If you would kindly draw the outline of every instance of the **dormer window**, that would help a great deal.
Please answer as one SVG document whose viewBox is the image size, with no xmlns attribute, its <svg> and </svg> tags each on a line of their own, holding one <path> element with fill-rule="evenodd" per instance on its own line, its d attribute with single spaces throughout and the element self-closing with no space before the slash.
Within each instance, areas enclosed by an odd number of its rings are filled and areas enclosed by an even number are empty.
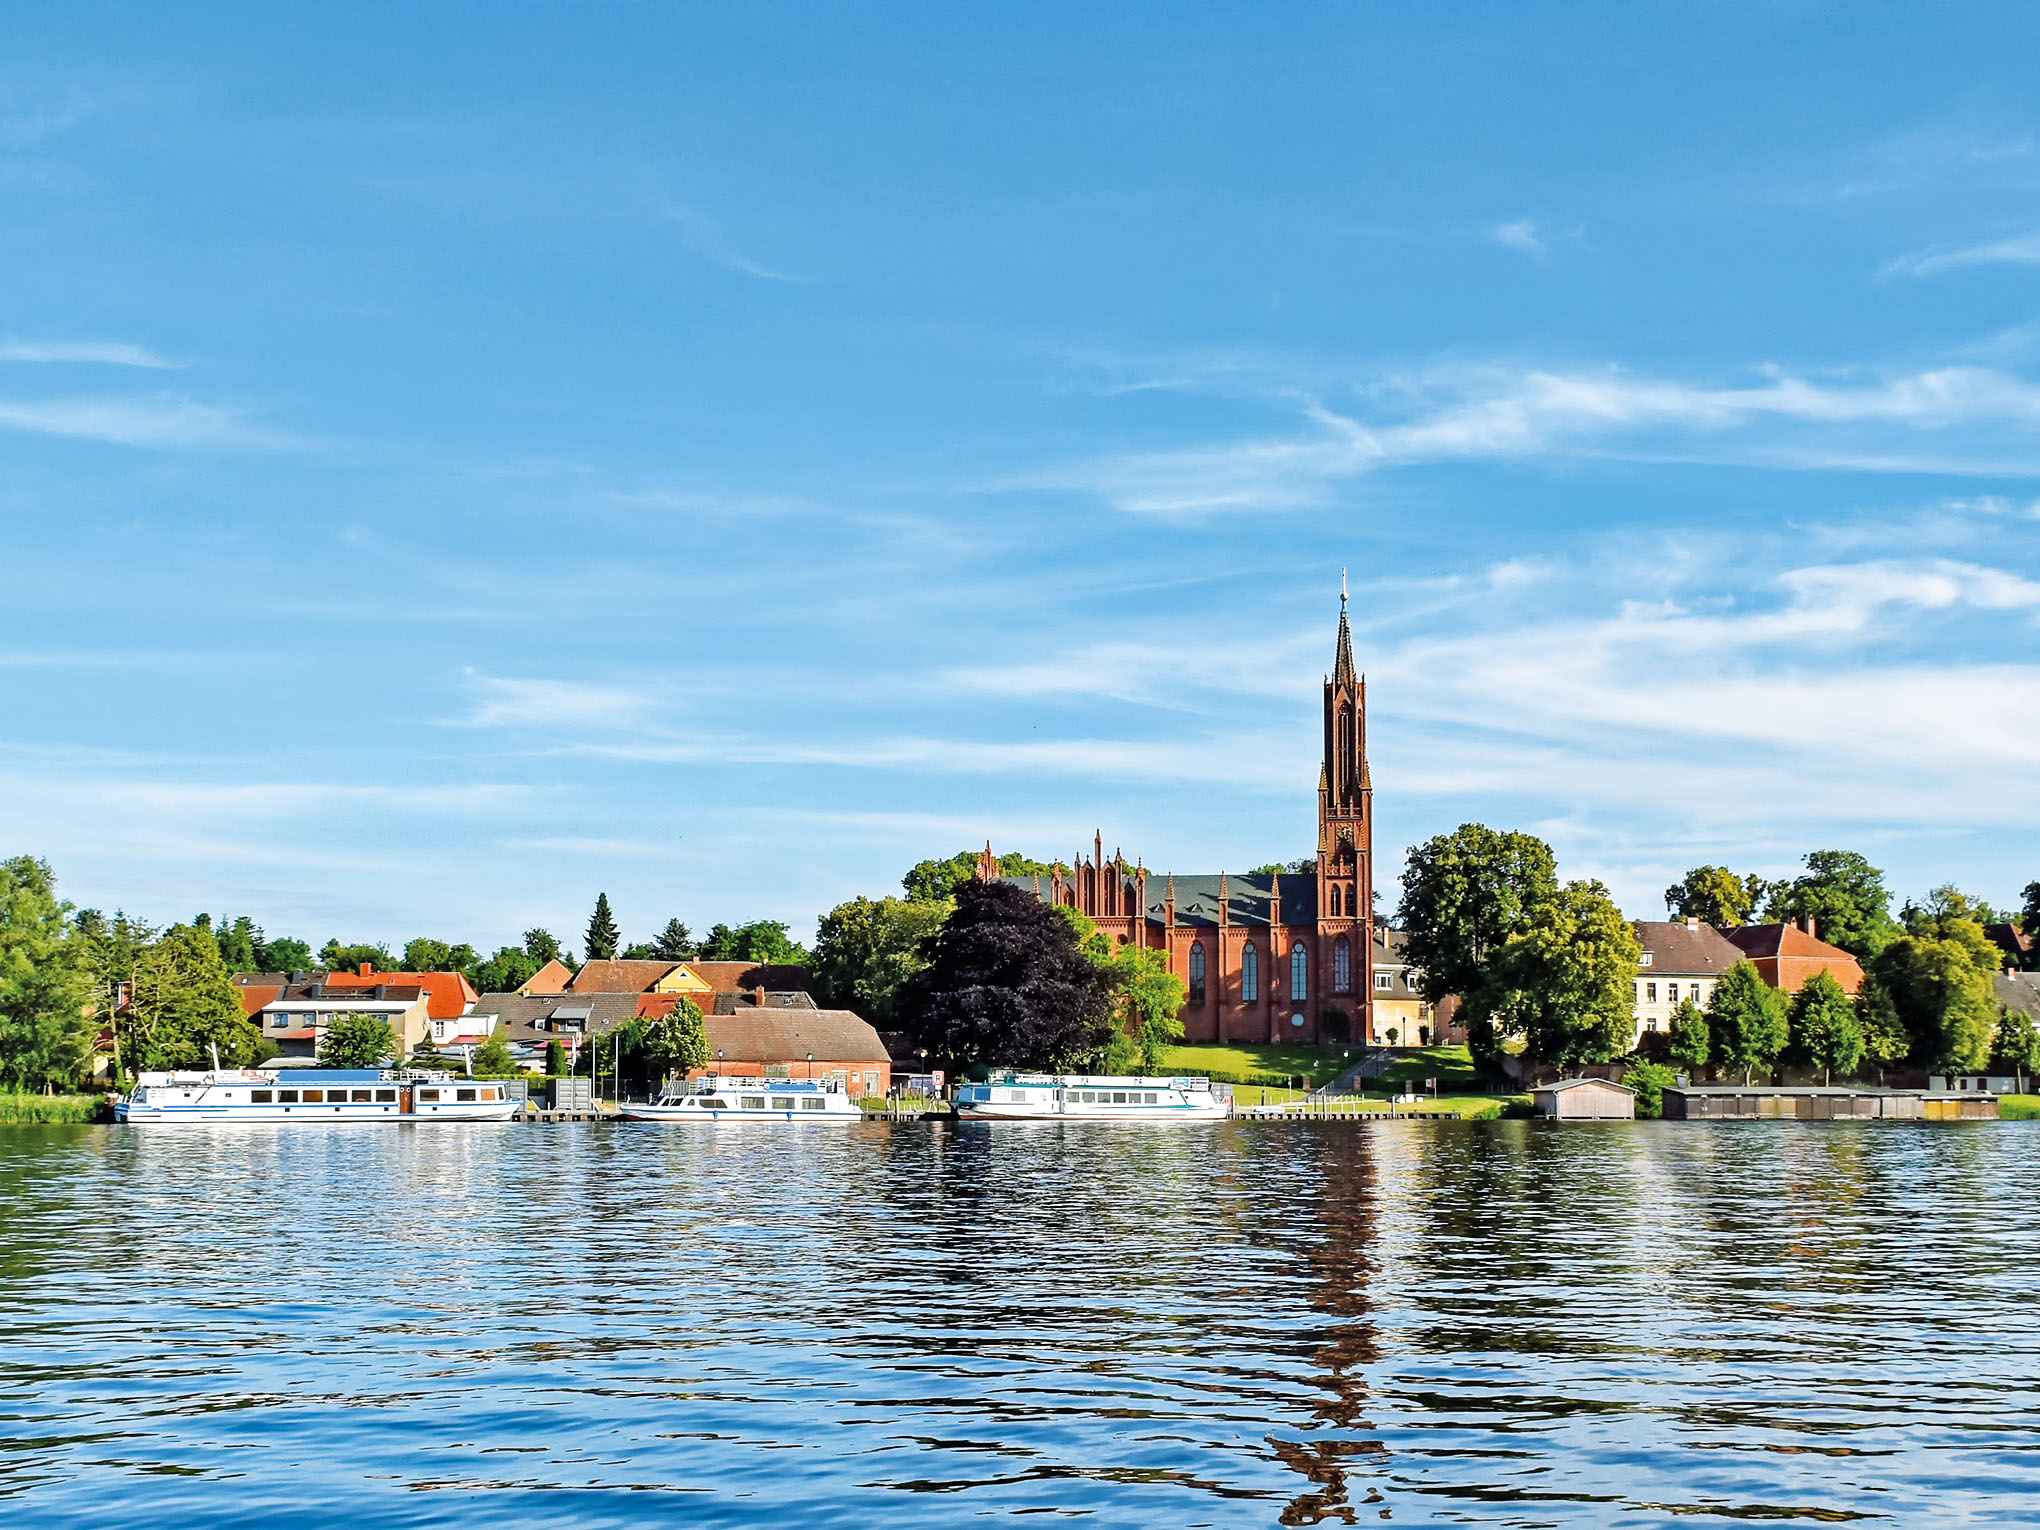
<svg viewBox="0 0 2040 1530">
<path fill-rule="evenodd" d="M 1639 961 L 1639 966 L 1647 968 L 1653 966 L 1653 952 L 1646 950 L 1640 954 Z"/>
</svg>

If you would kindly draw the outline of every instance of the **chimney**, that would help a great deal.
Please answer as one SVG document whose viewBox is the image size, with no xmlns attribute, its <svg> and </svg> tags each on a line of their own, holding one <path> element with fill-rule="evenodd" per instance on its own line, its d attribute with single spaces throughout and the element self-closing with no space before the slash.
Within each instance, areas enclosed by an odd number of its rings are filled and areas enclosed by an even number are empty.
<svg viewBox="0 0 2040 1530">
<path fill-rule="evenodd" d="M 1697 916 L 1688 916 L 1685 922 L 1688 930 L 1697 932 L 1700 922 Z"/>
<path fill-rule="evenodd" d="M 1815 917 L 1809 914 L 1804 918 L 1803 927 L 1806 934 L 1812 938 L 1817 938 L 1817 927 Z"/>
<path fill-rule="evenodd" d="M 753 1002 L 757 1007 L 763 1008 L 766 1004 L 766 990 L 762 985 L 752 990 Z"/>
<path fill-rule="evenodd" d="M 364 978 L 372 975 L 374 970 L 372 962 L 365 962 L 360 963 L 359 970 L 359 976 Z"/>
</svg>

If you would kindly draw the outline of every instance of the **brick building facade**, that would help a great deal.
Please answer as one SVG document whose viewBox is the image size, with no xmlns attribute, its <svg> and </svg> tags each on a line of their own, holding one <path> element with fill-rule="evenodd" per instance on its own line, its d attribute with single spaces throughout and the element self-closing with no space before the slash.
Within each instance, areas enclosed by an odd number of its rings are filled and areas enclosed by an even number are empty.
<svg viewBox="0 0 2040 1530">
<path fill-rule="evenodd" d="M 1366 745 L 1366 686 L 1354 668 L 1345 600 L 1342 592 L 1334 669 L 1323 685 L 1324 750 L 1317 796 L 1318 834 L 1315 866 L 1308 872 L 1161 876 L 1102 853 L 1102 836 L 1095 836 L 1092 855 L 1045 876 L 1010 878 L 1046 901 L 1080 909 L 1113 941 L 1164 951 L 1189 990 L 1183 1016 L 1186 1042 L 1372 1041 L 1371 978 L 1373 883 L 1371 784 Z M 988 846 L 982 874 L 996 876 Z"/>
</svg>

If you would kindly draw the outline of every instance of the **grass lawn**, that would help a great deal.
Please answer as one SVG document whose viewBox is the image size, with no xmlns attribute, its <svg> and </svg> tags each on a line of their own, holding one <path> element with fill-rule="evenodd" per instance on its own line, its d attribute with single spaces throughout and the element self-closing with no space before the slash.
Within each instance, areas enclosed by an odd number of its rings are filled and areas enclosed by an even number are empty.
<svg viewBox="0 0 2040 1530">
<path fill-rule="evenodd" d="M 2000 1119 L 2017 1120 L 2027 1120 L 2040 1119 L 2040 1096 L 2026 1095 L 2007 1095 L 1999 1097 Z"/>
<path fill-rule="evenodd" d="M 1352 1062 L 1346 1053 L 1355 1049 L 1342 1046 L 1286 1045 L 1186 1045 L 1165 1049 L 1161 1070 L 1168 1074 L 1205 1074 L 1223 1081 L 1239 1082 L 1251 1078 L 1297 1076 L 1308 1077 L 1313 1085 L 1329 1081 Z"/>
</svg>

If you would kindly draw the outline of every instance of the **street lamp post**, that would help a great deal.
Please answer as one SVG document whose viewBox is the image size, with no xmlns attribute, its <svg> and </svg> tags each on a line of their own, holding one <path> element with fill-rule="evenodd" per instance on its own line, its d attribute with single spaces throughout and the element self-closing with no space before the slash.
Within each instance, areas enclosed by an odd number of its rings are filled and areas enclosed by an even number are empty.
<svg viewBox="0 0 2040 1530">
<path fill-rule="evenodd" d="M 807 1072 L 806 1078 L 809 1083 L 812 1084 L 812 1067 L 814 1060 L 814 1055 L 811 1051 L 806 1054 Z"/>
</svg>

